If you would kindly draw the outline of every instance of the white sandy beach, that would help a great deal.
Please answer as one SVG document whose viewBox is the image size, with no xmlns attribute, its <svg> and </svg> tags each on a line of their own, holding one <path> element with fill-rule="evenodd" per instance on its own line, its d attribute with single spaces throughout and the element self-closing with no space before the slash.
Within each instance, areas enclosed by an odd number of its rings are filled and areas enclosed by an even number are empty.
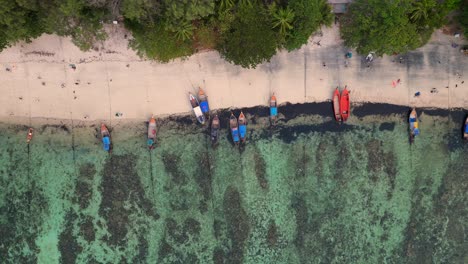
<svg viewBox="0 0 468 264">
<path fill-rule="evenodd" d="M 267 104 L 270 94 L 274 92 L 280 102 L 300 103 L 325 101 L 330 99 L 335 87 L 347 85 L 351 92 L 351 102 L 379 102 L 420 107 L 468 108 L 468 85 L 465 81 L 468 68 L 468 56 L 463 56 L 457 48 L 451 48 L 451 42 L 462 44 L 465 40 L 444 35 L 438 30 L 429 44 L 404 56 L 388 56 L 377 58 L 367 67 L 363 57 L 354 53 L 346 68 L 345 61 L 346 48 L 342 46 L 337 27 L 323 29 L 323 34 L 312 37 L 308 45 L 294 52 L 281 51 L 270 62 L 259 66 L 255 69 L 246 69 L 226 63 L 215 51 L 196 54 L 185 60 L 179 60 L 166 64 L 162 64 L 141 59 L 128 47 L 128 40 L 124 38 L 126 31 L 119 26 L 109 26 L 109 38 L 98 48 L 90 52 L 82 52 L 66 38 L 45 35 L 29 43 L 20 43 L 0 53 L 0 120 L 41 119 L 104 120 L 147 119 L 151 114 L 160 115 L 186 113 L 191 110 L 187 93 L 196 91 L 199 86 L 203 87 L 208 95 L 211 108 L 238 108 Z M 402 82 L 394 87 L 391 83 L 398 80 Z M 422 94 L 417 98 L 413 96 L 418 90 Z M 115 117 L 116 112 L 124 113 L 122 117 Z M 75 64 L 76 70 L 72 69 L 69 64 Z M 437 93 L 429 92 L 436 87 Z"/>
</svg>

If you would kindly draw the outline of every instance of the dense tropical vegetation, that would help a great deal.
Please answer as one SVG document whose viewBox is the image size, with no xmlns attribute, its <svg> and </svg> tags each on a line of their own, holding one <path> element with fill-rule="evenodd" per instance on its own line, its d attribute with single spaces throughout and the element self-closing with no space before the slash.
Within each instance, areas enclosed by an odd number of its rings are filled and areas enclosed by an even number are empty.
<svg viewBox="0 0 468 264">
<path fill-rule="evenodd" d="M 439 28 L 447 22 L 446 18 L 449 13 L 461 6 L 461 0 L 356 0 L 350 7 L 341 24 L 341 35 L 347 46 L 356 48 L 359 53 L 366 54 L 374 51 L 377 55 L 401 53 L 417 48 L 427 43 L 435 29 Z"/>
<path fill-rule="evenodd" d="M 19 41 L 29 41 L 44 33 L 57 34 L 61 36 L 70 36 L 75 44 L 82 50 L 90 50 L 93 45 L 106 37 L 103 25 L 114 20 L 122 21 L 133 35 L 130 45 L 142 56 L 164 62 L 179 57 L 187 56 L 203 49 L 217 49 L 226 60 L 245 67 L 254 67 L 260 63 L 267 61 L 275 54 L 277 49 L 284 48 L 290 50 L 296 49 L 306 43 L 310 35 L 323 24 L 329 25 L 333 19 L 330 8 L 325 0 L 0 0 L 0 50 Z"/>
<path fill-rule="evenodd" d="M 130 44 L 141 56 L 163 62 L 167 62 L 175 58 L 188 56 L 200 50 L 215 49 L 228 61 L 244 67 L 253 67 L 270 59 L 278 49 L 295 50 L 306 44 L 310 36 L 323 25 L 330 25 L 334 18 L 327 0 L 0 0 L 0 50 L 19 41 L 29 41 L 45 33 L 71 37 L 73 42 L 82 50 L 88 50 L 107 37 L 102 25 L 114 20 L 121 21 L 132 33 Z M 356 49 L 361 53 L 375 52 L 380 55 L 405 52 L 420 46 L 427 42 L 435 29 L 443 25 L 449 12 L 459 7 L 461 11 L 458 22 L 467 29 L 467 0 L 356 0 L 341 21 L 341 34 L 347 45 Z"/>
</svg>

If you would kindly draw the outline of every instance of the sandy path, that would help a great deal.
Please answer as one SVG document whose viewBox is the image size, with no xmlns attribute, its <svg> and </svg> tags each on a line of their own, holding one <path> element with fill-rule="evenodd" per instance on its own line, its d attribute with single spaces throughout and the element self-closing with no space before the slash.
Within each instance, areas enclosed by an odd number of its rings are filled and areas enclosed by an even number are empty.
<svg viewBox="0 0 468 264">
<path fill-rule="evenodd" d="M 90 120 L 100 119 L 110 121 L 117 119 L 148 118 L 151 114 L 160 115 L 189 112 L 191 108 L 186 96 L 189 91 L 195 92 L 198 86 L 204 87 L 209 97 L 211 108 L 244 107 L 266 104 L 271 93 L 276 93 L 279 101 L 297 103 L 329 100 L 335 87 L 347 85 L 351 91 L 352 102 L 381 102 L 414 106 L 439 107 L 468 107 L 468 83 L 464 83 L 468 67 L 468 57 L 463 57 L 457 48 L 451 48 L 451 41 L 460 44 L 464 41 L 436 32 L 428 45 L 403 56 L 388 56 L 375 59 L 368 68 L 363 58 L 354 53 L 346 66 L 344 55 L 347 51 L 340 40 L 337 27 L 323 29 L 323 34 L 311 38 L 308 45 L 294 52 L 282 51 L 269 62 L 254 69 L 246 69 L 226 63 L 217 52 L 207 52 L 196 54 L 185 60 L 179 60 L 166 64 L 160 64 L 140 59 L 132 50 L 127 49 L 126 32 L 121 28 L 110 27 L 108 40 L 98 49 L 88 52 L 80 52 L 68 39 L 45 35 L 28 44 L 22 43 L 0 52 L 0 94 L 0 119 L 47 118 Z M 392 82 L 399 79 L 401 83 L 393 87 Z M 413 96 L 418 90 L 422 93 L 417 99 Z M 115 117 L 116 112 L 124 113 L 122 117 Z M 437 93 L 429 92 L 436 87 Z M 72 70 L 71 64 L 77 68 Z"/>
</svg>

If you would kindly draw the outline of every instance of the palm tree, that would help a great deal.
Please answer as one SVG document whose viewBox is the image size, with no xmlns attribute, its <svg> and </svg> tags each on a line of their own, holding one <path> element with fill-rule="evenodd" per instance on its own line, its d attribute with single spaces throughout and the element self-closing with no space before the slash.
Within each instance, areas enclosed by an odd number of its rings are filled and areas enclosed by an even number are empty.
<svg viewBox="0 0 468 264">
<path fill-rule="evenodd" d="M 273 28 L 275 28 L 279 27 L 279 32 L 282 37 L 286 36 L 288 30 L 290 30 L 294 27 L 291 25 L 293 21 L 295 16 L 293 11 L 288 7 L 285 9 L 281 8 L 276 12 L 273 13 Z"/>
<path fill-rule="evenodd" d="M 435 0 L 419 0 L 421 1 L 414 2 L 413 6 L 410 10 L 410 15 L 411 13 L 410 19 L 414 22 L 418 21 L 422 19 L 427 20 L 429 15 L 433 9 L 436 5 L 436 4 Z"/>
<path fill-rule="evenodd" d="M 175 25 L 174 30 L 176 36 L 178 40 L 184 41 L 192 38 L 194 31 L 194 27 L 191 23 L 190 21 L 184 20 Z"/>
</svg>

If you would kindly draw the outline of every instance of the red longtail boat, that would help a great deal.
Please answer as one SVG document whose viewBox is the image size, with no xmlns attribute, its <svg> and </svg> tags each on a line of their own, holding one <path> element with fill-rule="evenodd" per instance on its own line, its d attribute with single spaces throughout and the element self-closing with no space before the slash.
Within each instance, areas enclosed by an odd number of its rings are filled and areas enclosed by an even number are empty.
<svg viewBox="0 0 468 264">
<path fill-rule="evenodd" d="M 350 114 L 350 106 L 349 91 L 348 91 L 346 86 L 345 85 L 345 89 L 342 91 L 340 101 L 340 109 L 342 121 L 345 122 L 348 118 Z"/>
<path fill-rule="evenodd" d="M 340 93 L 338 87 L 337 87 L 333 95 L 333 99 L 332 100 L 333 104 L 333 108 L 336 121 L 340 122 L 342 121 L 340 109 Z"/>
</svg>

